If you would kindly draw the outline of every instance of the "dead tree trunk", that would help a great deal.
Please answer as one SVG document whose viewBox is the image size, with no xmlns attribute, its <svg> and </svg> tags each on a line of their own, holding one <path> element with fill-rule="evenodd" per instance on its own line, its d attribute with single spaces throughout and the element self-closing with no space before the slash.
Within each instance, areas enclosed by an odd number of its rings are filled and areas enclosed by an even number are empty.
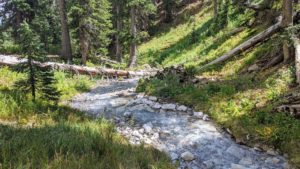
<svg viewBox="0 0 300 169">
<path fill-rule="evenodd" d="M 294 45 L 295 49 L 295 59 L 296 75 L 296 79 L 298 84 L 300 84 L 300 39 L 298 38 L 293 38 Z"/>
<path fill-rule="evenodd" d="M 53 69 L 72 72 L 72 73 L 76 74 L 87 75 L 93 76 L 100 75 L 108 77 L 122 77 L 141 76 L 145 76 L 152 75 L 156 73 L 156 70 L 150 70 L 146 72 L 144 71 L 135 71 L 117 70 L 113 69 L 99 68 L 91 67 L 81 66 L 51 62 L 47 62 L 43 63 L 35 61 L 32 61 L 32 63 L 38 66 L 43 67 L 50 67 Z M 7 66 L 13 66 L 22 63 L 27 62 L 27 59 L 20 59 L 19 57 L 15 56 L 0 55 L 0 65 Z"/>
<path fill-rule="evenodd" d="M 222 56 L 207 64 L 199 68 L 198 70 L 202 70 L 212 65 L 223 62 L 227 60 L 233 56 L 237 55 L 254 46 L 259 43 L 263 41 L 274 34 L 275 33 L 280 30 L 281 26 L 281 19 L 279 19 L 279 21 L 275 24 L 264 31 L 253 37 L 248 40 L 235 48 L 229 52 Z"/>
<path fill-rule="evenodd" d="M 285 28 L 290 26 L 293 25 L 293 1 L 291 0 L 283 0 L 283 4 L 282 17 L 283 15 L 282 27 Z M 284 62 L 286 62 L 291 59 L 292 51 L 293 50 L 291 45 L 289 44 L 288 40 L 284 40 L 283 44 Z"/>
</svg>

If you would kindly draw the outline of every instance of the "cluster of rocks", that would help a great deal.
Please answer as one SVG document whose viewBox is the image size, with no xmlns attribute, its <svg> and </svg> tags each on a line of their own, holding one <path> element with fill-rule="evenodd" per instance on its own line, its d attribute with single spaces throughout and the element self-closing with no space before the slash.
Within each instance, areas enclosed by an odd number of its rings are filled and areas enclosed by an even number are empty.
<svg viewBox="0 0 300 169">
<path fill-rule="evenodd" d="M 177 76 L 179 79 L 179 80 L 181 83 L 188 82 L 192 81 L 195 77 L 193 71 L 192 73 L 192 68 L 190 71 L 186 69 L 185 69 L 183 65 L 178 65 L 180 66 L 174 66 L 168 67 L 162 70 L 157 72 L 152 78 L 154 77 L 162 80 L 171 75 L 173 76 Z"/>
<path fill-rule="evenodd" d="M 208 115 L 201 112 L 193 111 L 193 109 L 187 106 L 174 103 L 161 103 L 161 102 L 157 97 L 151 96 L 145 96 L 144 94 L 140 94 L 135 97 L 135 99 L 130 101 L 125 105 L 117 109 L 117 113 L 125 112 L 124 113 L 124 117 L 130 118 L 132 116 L 132 112 L 135 111 L 142 110 L 146 110 L 150 112 L 154 112 L 161 113 L 171 112 L 178 115 L 179 114 L 185 114 L 190 116 L 195 119 L 201 119 L 206 121 L 210 120 Z"/>
</svg>

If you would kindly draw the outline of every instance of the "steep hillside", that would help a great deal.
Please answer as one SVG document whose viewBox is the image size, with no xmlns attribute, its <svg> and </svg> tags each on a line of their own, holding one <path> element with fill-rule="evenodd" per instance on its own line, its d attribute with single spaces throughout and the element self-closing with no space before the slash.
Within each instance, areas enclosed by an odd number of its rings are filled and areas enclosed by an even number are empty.
<svg viewBox="0 0 300 169">
<path fill-rule="evenodd" d="M 268 24 L 252 25 L 251 29 L 246 26 L 253 22 L 254 14 L 250 11 L 236 11 L 229 7 L 228 23 L 226 27 L 220 28 L 213 22 L 213 12 L 212 8 L 202 8 L 200 12 L 193 16 L 193 20 L 184 22 L 173 28 L 167 29 L 139 47 L 141 57 L 139 62 L 156 66 L 160 65 L 164 67 L 175 65 L 184 64 L 190 74 L 194 74 L 202 79 L 199 83 L 187 82 L 182 83 L 177 75 L 171 74 L 167 74 L 163 79 L 155 77 L 150 79 L 141 80 L 138 91 L 175 101 L 192 106 L 197 110 L 210 114 L 213 120 L 217 122 L 220 127 L 233 134 L 238 143 L 250 145 L 269 152 L 274 149 L 288 156 L 291 164 L 297 168 L 300 167 L 300 123 L 297 119 L 282 112 L 278 112 L 276 108 L 281 105 L 290 103 L 289 97 L 293 97 L 294 102 L 300 101 L 296 96 L 300 89 L 295 84 L 295 70 L 293 62 L 284 64 L 282 63 L 272 67 L 264 67 L 274 58 L 282 54 L 282 38 L 280 32 L 268 40 L 247 51 L 223 64 L 220 64 L 201 72 L 195 72 L 194 67 L 199 67 L 229 51 L 265 28 Z"/>
<path fill-rule="evenodd" d="M 211 6 L 209 6 L 209 2 L 203 1 L 207 4 L 195 7 L 200 8 L 199 12 L 191 17 L 186 17 L 187 19 L 182 19 L 182 23 L 177 25 L 168 25 L 162 28 L 165 31 L 160 32 L 149 41 L 139 46 L 140 59 L 139 63 L 149 63 L 153 65 L 159 65 L 168 66 L 176 64 L 197 65 L 202 64 L 207 61 L 215 58 L 227 52 L 234 47 L 247 39 L 260 28 L 250 29 L 245 27 L 251 19 L 254 12 L 250 10 L 243 11 L 239 11 L 229 6 L 229 12 L 227 20 L 228 23 L 226 27 L 217 25 L 214 21 Z M 193 4 L 191 4 L 189 8 L 193 9 Z M 185 18 L 183 17 L 177 16 L 180 18 Z"/>
</svg>

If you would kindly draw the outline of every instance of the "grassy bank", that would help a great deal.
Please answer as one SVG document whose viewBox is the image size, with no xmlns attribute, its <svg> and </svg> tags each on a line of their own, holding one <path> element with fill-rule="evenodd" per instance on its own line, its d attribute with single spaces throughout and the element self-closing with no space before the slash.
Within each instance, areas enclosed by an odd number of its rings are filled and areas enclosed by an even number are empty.
<svg viewBox="0 0 300 169">
<path fill-rule="evenodd" d="M 142 168 L 149 169 L 163 168 L 168 169 L 173 167 L 166 155 L 156 150 L 142 146 L 132 146 L 121 136 L 116 132 L 114 126 L 105 120 L 100 119 L 96 121 L 86 116 L 81 112 L 72 109 L 61 104 L 53 105 L 45 101 L 39 100 L 33 101 L 25 95 L 19 92 L 13 88 L 13 83 L 25 75 L 10 71 L 8 68 L 0 68 L 0 168 L 98 168 L 121 169 L 138 169 Z M 82 92 L 89 90 L 95 82 L 84 76 L 71 76 L 62 72 L 56 72 L 55 76 L 58 82 L 57 87 L 62 93 L 61 102 L 69 99 L 76 94 Z"/>
</svg>

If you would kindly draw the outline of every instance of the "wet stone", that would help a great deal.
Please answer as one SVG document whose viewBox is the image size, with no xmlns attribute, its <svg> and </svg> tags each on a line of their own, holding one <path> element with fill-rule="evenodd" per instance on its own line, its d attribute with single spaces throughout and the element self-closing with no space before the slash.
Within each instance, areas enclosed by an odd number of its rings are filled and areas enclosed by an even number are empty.
<svg viewBox="0 0 300 169">
<path fill-rule="evenodd" d="M 186 161 L 191 161 L 195 159 L 195 157 L 191 152 L 187 151 L 188 152 L 185 152 L 181 154 L 181 158 Z"/>
<path fill-rule="evenodd" d="M 176 110 L 176 105 L 174 104 L 163 104 L 161 108 L 165 110 Z"/>
</svg>

